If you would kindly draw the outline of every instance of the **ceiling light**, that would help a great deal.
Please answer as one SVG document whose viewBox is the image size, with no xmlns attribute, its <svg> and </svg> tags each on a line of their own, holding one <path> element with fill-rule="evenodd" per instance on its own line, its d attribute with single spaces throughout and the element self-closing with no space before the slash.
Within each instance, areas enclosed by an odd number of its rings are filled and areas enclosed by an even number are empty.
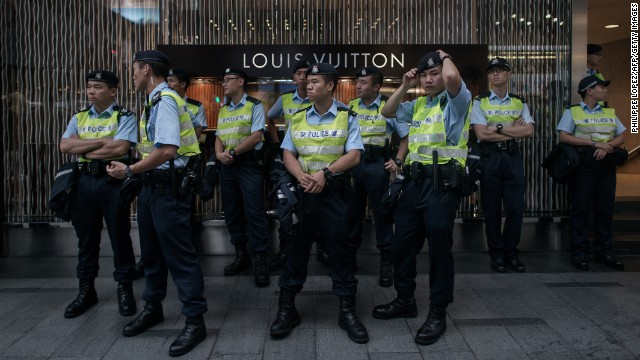
<svg viewBox="0 0 640 360">
<path fill-rule="evenodd" d="M 520 22 L 524 22 L 525 19 L 524 18 L 520 18 L 519 20 Z"/>
<path fill-rule="evenodd" d="M 513 15 L 510 17 L 515 18 L 518 16 L 516 14 L 511 14 Z"/>
<path fill-rule="evenodd" d="M 559 24 L 560 26 L 564 25 L 564 23 L 562 20 Z"/>
<path fill-rule="evenodd" d="M 495 25 L 499 25 L 500 23 L 500 21 L 496 21 L 495 24 Z"/>
<path fill-rule="evenodd" d="M 553 22 L 557 22 L 559 20 L 557 18 L 553 18 Z"/>
<path fill-rule="evenodd" d="M 213 23 L 213 20 L 210 20 L 210 23 Z"/>
<path fill-rule="evenodd" d="M 530 20 L 529 22 L 528 20 L 527 25 L 530 26 L 531 24 Z"/>
<path fill-rule="evenodd" d="M 619 27 L 619 25 L 617 24 L 609 24 L 611 25 L 607 25 L 604 27 L 608 29 L 615 28 Z"/>
<path fill-rule="evenodd" d="M 550 16 L 552 15 L 548 14 L 544 17 L 548 19 L 552 17 Z"/>
</svg>

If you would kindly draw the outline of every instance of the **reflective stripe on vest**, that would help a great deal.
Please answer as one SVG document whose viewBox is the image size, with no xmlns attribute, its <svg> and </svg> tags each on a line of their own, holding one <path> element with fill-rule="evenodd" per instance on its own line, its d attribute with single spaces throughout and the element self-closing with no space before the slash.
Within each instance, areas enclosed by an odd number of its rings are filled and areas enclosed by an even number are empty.
<svg viewBox="0 0 640 360">
<path fill-rule="evenodd" d="M 385 146 L 385 139 L 390 139 L 390 135 L 388 136 L 386 132 L 386 118 L 380 114 L 380 110 L 384 105 L 386 101 L 382 100 L 379 107 L 375 110 L 368 108 L 363 109 L 359 107 L 360 100 L 359 98 L 349 101 L 349 106 L 353 111 L 357 113 L 357 118 L 359 125 L 363 144 L 366 144 L 378 146 Z"/>
<path fill-rule="evenodd" d="M 306 111 L 302 111 L 295 114 L 291 123 L 291 138 L 298 154 L 298 160 L 303 170 L 307 173 L 315 172 L 327 167 L 333 162 L 339 159 L 344 153 L 346 144 L 348 137 L 348 111 L 339 111 L 333 122 L 326 124 L 310 125 L 307 121 Z"/>
<path fill-rule="evenodd" d="M 191 121 L 191 117 L 188 112 L 185 101 L 172 91 L 161 91 L 161 98 L 167 96 L 171 98 L 176 102 L 178 110 L 180 125 L 180 145 L 177 151 L 177 156 L 187 155 L 190 156 L 200 154 L 199 146 L 193 125 Z M 155 106 L 150 98 L 140 120 L 140 142 L 137 146 L 137 150 L 141 155 L 144 160 L 155 148 L 154 142 L 150 141 L 147 136 L 147 111 L 150 111 L 152 106 Z"/>
<path fill-rule="evenodd" d="M 301 103 L 299 104 L 293 101 L 293 97 L 294 93 L 287 93 L 282 95 L 282 101 L 283 113 L 285 125 L 285 133 L 290 124 L 294 114 L 295 113 L 302 109 L 306 109 L 312 106 L 312 102 Z"/>
<path fill-rule="evenodd" d="M 76 114 L 78 135 L 80 139 L 95 139 L 104 138 L 113 139 L 117 133 L 119 116 L 119 108 L 114 106 L 112 114 L 109 118 L 90 118 L 89 114 L 89 110 L 80 112 Z M 87 162 L 92 161 L 79 155 L 78 160 L 80 162 Z M 107 160 L 121 159 L 124 157 L 116 157 Z"/>
<path fill-rule="evenodd" d="M 616 129 L 617 128 L 615 120 L 615 110 L 611 108 L 602 108 L 603 112 L 599 113 L 589 114 L 584 111 L 581 106 L 571 106 L 571 112 L 576 128 L 573 135 L 579 138 L 587 139 L 592 141 L 601 142 L 607 142 L 614 138 Z"/>
<path fill-rule="evenodd" d="M 465 165 L 468 151 L 467 146 L 469 123 L 468 117 L 466 117 L 464 127 L 457 146 L 448 146 L 446 142 L 446 135 L 444 123 L 444 114 L 440 104 L 430 108 L 426 108 L 427 99 L 426 95 L 418 98 L 414 106 L 414 112 L 411 125 L 409 132 L 409 161 L 417 161 L 426 165 L 433 164 L 433 150 L 437 151 L 438 155 L 438 163 L 443 164 L 452 159 L 457 160 L 461 166 Z"/>
<path fill-rule="evenodd" d="M 521 100 L 514 97 L 510 97 L 510 104 L 506 105 L 492 105 L 489 101 L 489 97 L 483 97 L 480 102 L 480 107 L 484 116 L 487 120 L 487 125 L 496 124 L 501 124 L 504 126 L 511 126 L 521 117 L 524 107 L 524 106 Z"/>
<path fill-rule="evenodd" d="M 240 144 L 244 139 L 251 135 L 252 117 L 254 103 L 247 99 L 245 105 L 230 112 L 227 105 L 223 106 L 220 110 L 218 118 L 218 127 L 217 134 L 219 138 L 224 146 L 225 150 L 229 150 L 234 148 Z"/>
</svg>

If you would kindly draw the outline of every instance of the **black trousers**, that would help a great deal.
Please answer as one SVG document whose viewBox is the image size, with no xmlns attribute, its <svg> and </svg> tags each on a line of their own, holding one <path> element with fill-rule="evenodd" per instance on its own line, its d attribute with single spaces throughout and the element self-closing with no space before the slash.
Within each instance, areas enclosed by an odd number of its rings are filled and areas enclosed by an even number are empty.
<svg viewBox="0 0 640 360">
<path fill-rule="evenodd" d="M 122 208 L 118 206 L 118 196 L 123 181 L 111 178 L 105 174 L 95 176 L 87 173 L 81 172 L 71 203 L 72 220 L 78 239 L 78 254 L 77 277 L 81 279 L 93 279 L 98 276 L 101 233 L 103 226 L 103 217 L 106 224 L 113 252 L 114 269 L 113 276 L 116 282 L 128 282 L 136 279 L 135 268 L 135 261 L 130 234 L 129 208 Z"/>
<path fill-rule="evenodd" d="M 172 196 L 170 190 L 166 189 L 163 195 L 157 195 L 154 187 L 145 185 L 142 189 L 138 199 L 138 219 L 142 260 L 144 264 L 146 284 L 143 299 L 147 301 L 160 302 L 166 297 L 168 272 L 170 272 L 173 280 L 177 286 L 179 299 L 183 303 L 182 314 L 188 317 L 202 314 L 207 311 L 207 303 L 204 297 L 204 285 L 203 276 L 199 263 L 198 256 L 192 243 L 190 218 L 192 194 L 176 198 Z"/>
<path fill-rule="evenodd" d="M 334 293 L 339 296 L 348 296 L 355 295 L 357 291 L 357 280 L 354 275 L 355 269 L 355 250 L 347 244 L 348 231 L 347 206 L 344 183 L 333 186 L 327 186 L 320 194 L 308 194 L 299 189 L 302 193 L 299 204 L 300 232 L 297 238 L 288 245 L 284 270 L 278 285 L 283 289 L 297 293 L 301 291 L 307 277 L 307 268 L 312 244 L 317 232 L 320 232 L 325 250 L 328 254 L 330 275 L 332 279 Z"/>
<path fill-rule="evenodd" d="M 498 150 L 482 151 L 484 167 L 481 180 L 481 192 L 485 222 L 485 233 L 491 258 L 503 258 L 518 255 L 518 246 L 520 241 L 524 207 L 524 199 L 525 183 L 523 159 L 519 150 L 515 148 L 511 152 Z M 503 205 L 506 215 L 504 229 L 502 229 L 502 213 Z"/>
<path fill-rule="evenodd" d="M 589 210 L 593 206 L 595 222 L 594 230 L 593 253 L 600 255 L 612 255 L 612 222 L 616 184 L 616 175 L 615 166 L 606 159 L 598 161 L 593 157 L 593 149 L 585 149 L 581 154 L 581 161 L 574 178 L 569 184 L 569 198 L 571 207 L 570 218 L 570 249 L 572 256 L 588 255 L 588 242 L 587 235 Z"/>
<path fill-rule="evenodd" d="M 454 273 L 454 263 L 451 251 L 453 240 L 453 228 L 456 212 L 459 206 L 460 196 L 456 191 L 433 191 L 432 180 L 428 178 L 421 183 L 408 179 L 396 208 L 395 219 L 396 232 L 391 247 L 394 269 L 394 284 L 398 297 L 406 299 L 414 297 L 416 286 L 416 256 L 420 253 L 426 238 L 429 246 L 429 273 L 430 301 L 432 305 L 441 306 L 446 306 L 453 301 Z"/>
</svg>

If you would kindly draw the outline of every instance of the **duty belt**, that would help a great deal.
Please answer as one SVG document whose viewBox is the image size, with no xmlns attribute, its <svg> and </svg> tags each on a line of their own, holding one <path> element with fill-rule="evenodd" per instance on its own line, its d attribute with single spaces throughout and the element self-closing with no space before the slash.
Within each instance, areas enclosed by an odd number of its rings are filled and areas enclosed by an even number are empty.
<svg viewBox="0 0 640 360">
<path fill-rule="evenodd" d="M 405 165 L 403 169 L 403 174 L 417 182 L 421 182 L 425 179 L 429 179 L 433 178 L 434 167 L 431 163 L 426 165 L 416 161 L 415 161 L 410 164 Z"/>
<path fill-rule="evenodd" d="M 379 146 L 367 144 L 365 144 L 364 147 L 364 152 L 363 157 L 367 160 L 371 161 L 375 161 L 379 159 L 380 157 L 385 158 L 389 156 L 386 152 L 384 147 L 383 146 Z"/>
<path fill-rule="evenodd" d="M 517 143 L 513 140 L 506 140 L 508 141 L 488 142 L 482 142 L 481 144 L 482 148 L 486 151 L 502 151 L 511 152 L 517 149 Z"/>
<path fill-rule="evenodd" d="M 88 162 L 78 162 L 78 169 L 80 173 L 87 175 L 99 176 L 106 175 L 106 166 L 110 164 L 111 160 L 92 160 Z"/>
</svg>

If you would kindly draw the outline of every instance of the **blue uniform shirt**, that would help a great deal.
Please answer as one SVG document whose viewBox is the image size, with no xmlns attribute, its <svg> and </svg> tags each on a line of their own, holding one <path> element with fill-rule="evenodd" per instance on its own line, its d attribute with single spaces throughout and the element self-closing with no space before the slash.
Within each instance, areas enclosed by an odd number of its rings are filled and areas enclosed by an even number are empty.
<svg viewBox="0 0 640 360">
<path fill-rule="evenodd" d="M 275 103 L 267 113 L 267 119 L 275 119 L 283 117 L 284 113 L 282 102 L 282 96 L 280 96 Z M 297 88 L 292 96 L 293 102 L 297 104 L 310 103 L 311 101 L 307 98 L 301 98 L 299 94 Z"/>
<path fill-rule="evenodd" d="M 127 140 L 134 146 L 137 142 L 137 131 L 135 114 L 134 116 L 133 114 L 128 116 L 124 115 L 121 116 L 117 131 L 114 137 L 114 140 Z M 109 118 L 113 115 L 115 103 L 114 103 L 99 115 L 93 104 L 89 110 L 89 119 L 105 119 Z M 75 114 L 69 122 L 65 132 L 61 138 L 71 138 L 72 135 L 78 135 L 78 120 Z"/>
<path fill-rule="evenodd" d="M 203 106 L 202 104 L 198 106 L 198 111 L 195 115 L 189 111 L 189 113 L 191 117 L 194 128 L 198 126 L 201 126 L 203 130 L 207 128 L 207 124 L 205 116 L 205 111 Z M 189 98 L 185 95 L 184 99 L 185 101 Z"/>
<path fill-rule="evenodd" d="M 464 81 L 462 81 L 460 90 L 457 96 L 453 97 L 447 91 L 443 91 L 434 98 L 430 96 L 427 97 L 427 102 L 426 107 L 431 108 L 439 105 L 440 99 L 445 95 L 448 100 L 444 110 L 444 119 L 445 131 L 447 135 L 447 145 L 452 146 L 456 146 L 460 140 L 470 102 L 472 97 L 470 91 L 468 90 Z M 401 103 L 396 110 L 397 121 L 401 123 L 411 123 L 413 116 L 416 100 Z"/>
<path fill-rule="evenodd" d="M 261 101 L 259 104 L 254 105 L 252 112 L 252 118 L 251 133 L 258 131 L 264 131 L 265 127 L 265 118 L 264 107 Z M 234 104 L 233 101 L 229 100 L 226 106 L 228 107 L 228 111 L 233 111 L 241 108 L 245 106 L 247 102 L 247 94 L 245 93 L 241 99 L 238 104 Z M 255 150 L 259 150 L 263 147 L 263 142 L 261 141 L 255 145 Z"/>
<path fill-rule="evenodd" d="M 307 123 L 311 125 L 326 124 L 333 122 L 338 112 L 338 107 L 346 107 L 345 105 L 333 98 L 333 104 L 325 114 L 320 114 L 316 111 L 315 104 L 306 110 Z M 356 118 L 352 116 L 349 116 L 348 123 L 348 134 L 347 141 L 345 145 L 345 153 L 351 150 L 356 149 L 364 152 L 364 147 L 362 141 L 358 122 Z M 283 149 L 289 150 L 297 154 L 297 150 L 291 138 L 291 126 L 287 131 L 281 147 Z"/>
<path fill-rule="evenodd" d="M 570 109 L 566 109 L 557 127 L 557 131 L 564 131 L 572 135 L 575 133 L 575 123 Z M 589 108 L 587 104 L 582 101 L 580 103 L 580 107 L 588 114 L 603 113 L 602 107 L 597 103 L 593 110 Z M 615 121 L 616 125 L 615 136 L 619 135 L 625 131 L 626 127 L 621 123 L 616 116 Z"/>
<path fill-rule="evenodd" d="M 386 134 L 391 134 L 395 131 L 400 138 L 403 138 L 409 134 L 409 125 L 406 123 L 399 123 L 396 118 L 386 118 Z M 379 113 L 381 102 L 381 96 L 379 93 L 375 100 L 370 104 L 368 106 L 364 104 L 363 100 L 360 97 L 358 107 L 361 109 L 376 109 Z"/>
<path fill-rule="evenodd" d="M 470 123 L 472 125 L 487 125 L 487 120 L 480 106 L 481 100 L 474 100 L 471 114 Z M 502 99 L 491 90 L 489 97 L 489 104 L 497 106 L 506 106 L 511 104 L 511 100 L 508 93 L 507 93 L 503 99 Z M 534 123 L 533 119 L 526 103 L 523 103 L 523 108 L 521 116 L 526 123 Z"/>
</svg>

